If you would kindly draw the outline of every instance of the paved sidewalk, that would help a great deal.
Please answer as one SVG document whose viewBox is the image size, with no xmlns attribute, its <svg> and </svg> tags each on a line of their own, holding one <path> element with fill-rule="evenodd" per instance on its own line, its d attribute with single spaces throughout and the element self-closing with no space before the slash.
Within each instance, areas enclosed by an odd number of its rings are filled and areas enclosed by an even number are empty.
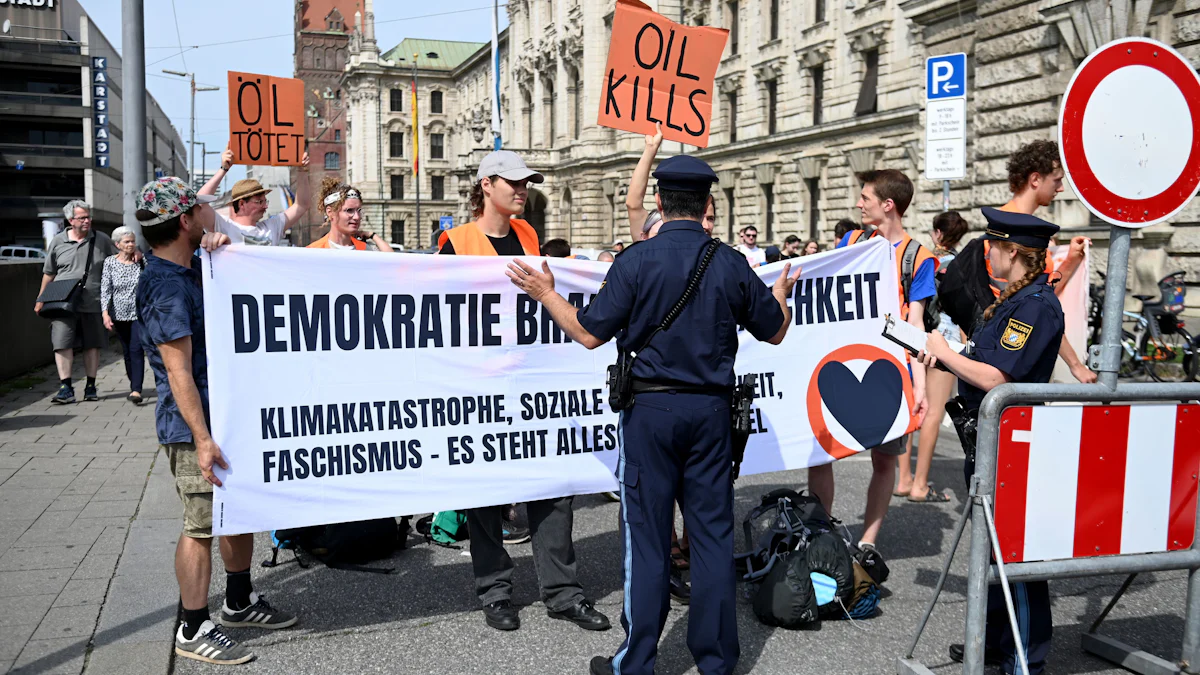
<svg viewBox="0 0 1200 675">
<path fill-rule="evenodd" d="M 140 674 L 277 673 L 547 673 L 585 673 L 590 656 L 613 653 L 623 637 L 619 626 L 605 633 L 588 633 L 547 617 L 539 599 L 529 543 L 509 548 L 516 563 L 514 602 L 521 608 L 522 629 L 504 634 L 484 626 L 473 591 L 469 559 L 463 551 L 425 545 L 416 538 L 386 563 L 396 574 L 378 575 L 288 564 L 268 570 L 260 567 L 270 544 L 259 534 L 252 572 L 256 589 L 302 618 L 292 630 L 236 629 L 230 632 L 257 652 L 258 660 L 246 666 L 223 668 L 172 657 L 172 638 L 178 593 L 172 567 L 181 511 L 165 461 L 156 461 L 152 390 L 146 389 L 147 404 L 138 408 L 126 402 L 123 365 L 111 348 L 101 360 L 100 401 L 59 407 L 48 402 L 58 384 L 51 367 L 31 389 L 0 390 L 0 673 Z M 894 499 L 879 544 L 893 571 L 879 616 L 864 622 L 825 621 L 818 630 L 786 631 L 761 626 L 740 594 L 737 613 L 742 654 L 737 673 L 848 675 L 895 672 L 895 659 L 904 651 L 938 575 L 961 504 L 961 452 L 948 431 L 939 443 L 932 480 L 957 495 L 949 504 L 914 504 Z M 1173 572 L 1141 575 L 1101 631 L 1171 660 L 1179 658 L 1186 575 Z M 596 495 L 575 498 L 575 537 L 581 580 L 588 593 L 616 623 L 623 603 L 616 505 Z M 1126 672 L 1080 651 L 1079 638 L 1123 580 L 1119 576 L 1052 582 L 1055 638 L 1048 674 Z M 945 593 L 916 654 L 939 675 L 961 672 L 946 656 L 946 645 L 961 641 L 965 599 L 965 546 L 955 560 Z M 859 534 L 871 461 L 864 456 L 838 462 L 836 514 Z M 660 675 L 696 674 L 686 643 L 688 609 L 672 603 L 655 671 Z M 772 488 L 805 486 L 805 471 L 746 477 L 737 483 L 738 518 Z M 218 559 L 209 607 L 219 608 L 225 591 Z"/>
</svg>

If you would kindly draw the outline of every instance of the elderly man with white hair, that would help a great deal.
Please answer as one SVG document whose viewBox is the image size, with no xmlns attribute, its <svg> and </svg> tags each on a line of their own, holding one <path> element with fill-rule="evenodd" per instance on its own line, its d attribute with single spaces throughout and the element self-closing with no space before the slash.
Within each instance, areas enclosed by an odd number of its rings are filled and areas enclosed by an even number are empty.
<svg viewBox="0 0 1200 675">
<path fill-rule="evenodd" d="M 76 399 L 71 381 L 74 347 L 82 348 L 87 379 L 83 398 L 88 401 L 97 400 L 96 379 L 99 363 L 99 350 L 106 340 L 100 302 L 101 269 L 105 258 L 116 253 L 118 249 L 105 233 L 94 231 L 91 226 L 90 205 L 82 200 L 72 200 L 65 205 L 63 211 L 68 227 L 52 239 L 48 247 L 39 298 L 50 282 L 57 278 L 70 279 L 87 279 L 74 297 L 73 316 L 68 319 L 59 318 L 51 319 L 51 337 L 61 387 L 51 401 L 60 404 L 74 403 Z M 41 313 L 42 302 L 35 302 L 34 312 Z"/>
<path fill-rule="evenodd" d="M 135 405 L 141 405 L 145 358 L 138 318 L 135 295 L 138 282 L 145 263 L 137 253 L 136 233 L 130 227 L 122 226 L 113 231 L 112 238 L 119 252 L 105 259 L 101 279 L 101 304 L 104 326 L 118 334 L 122 344 L 126 373 L 130 383 L 130 392 L 126 398 Z"/>
</svg>

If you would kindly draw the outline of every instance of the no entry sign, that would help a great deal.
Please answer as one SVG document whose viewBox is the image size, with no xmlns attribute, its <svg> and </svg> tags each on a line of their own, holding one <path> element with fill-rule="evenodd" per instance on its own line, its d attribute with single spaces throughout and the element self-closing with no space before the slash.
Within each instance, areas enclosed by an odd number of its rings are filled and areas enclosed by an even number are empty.
<svg viewBox="0 0 1200 675">
<path fill-rule="evenodd" d="M 1138 229 L 1171 218 L 1191 200 L 1200 185 L 1200 78 L 1187 60 L 1176 51 L 1157 41 L 1141 38 L 1130 38 L 1110 42 L 1087 57 L 1075 72 L 1064 95 L 1059 118 L 1059 141 L 1067 177 L 1077 194 L 1091 212 L 1111 224 Z"/>
</svg>

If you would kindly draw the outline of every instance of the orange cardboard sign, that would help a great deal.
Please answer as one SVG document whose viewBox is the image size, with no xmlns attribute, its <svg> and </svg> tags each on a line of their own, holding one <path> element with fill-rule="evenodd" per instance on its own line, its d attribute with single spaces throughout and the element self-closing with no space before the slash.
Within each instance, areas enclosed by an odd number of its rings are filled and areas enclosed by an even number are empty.
<svg viewBox="0 0 1200 675">
<path fill-rule="evenodd" d="M 304 89 L 302 80 L 230 71 L 228 77 L 230 131 L 230 147 L 234 154 L 234 163 L 248 165 L 276 165 L 299 166 L 305 150 Z"/>
<path fill-rule="evenodd" d="M 664 138 L 702 147 L 707 147 L 712 115 L 712 100 L 716 70 L 728 36 L 728 30 L 709 27 L 689 27 L 670 21 L 637 0 L 617 0 L 599 111 L 598 123 L 603 126 L 645 134 L 655 134 L 655 124 L 660 122 Z"/>
</svg>

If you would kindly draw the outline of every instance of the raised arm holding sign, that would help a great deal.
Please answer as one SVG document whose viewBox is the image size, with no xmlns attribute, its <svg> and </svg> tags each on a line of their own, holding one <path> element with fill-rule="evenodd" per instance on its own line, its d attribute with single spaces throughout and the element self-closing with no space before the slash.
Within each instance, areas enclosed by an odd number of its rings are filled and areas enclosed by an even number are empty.
<svg viewBox="0 0 1200 675">
<path fill-rule="evenodd" d="M 305 142 L 302 80 L 230 71 L 228 75 L 230 133 L 230 148 L 233 152 L 233 163 L 247 165 L 266 165 L 299 166 L 305 151 Z"/>
<path fill-rule="evenodd" d="M 728 30 L 709 27 L 690 27 L 670 21 L 637 0 L 617 0 L 608 59 L 605 69 L 598 123 L 603 126 L 650 135 L 654 134 L 656 124 L 661 124 L 663 138 L 706 148 L 711 127 L 713 90 L 716 70 L 728 36 Z"/>
</svg>

